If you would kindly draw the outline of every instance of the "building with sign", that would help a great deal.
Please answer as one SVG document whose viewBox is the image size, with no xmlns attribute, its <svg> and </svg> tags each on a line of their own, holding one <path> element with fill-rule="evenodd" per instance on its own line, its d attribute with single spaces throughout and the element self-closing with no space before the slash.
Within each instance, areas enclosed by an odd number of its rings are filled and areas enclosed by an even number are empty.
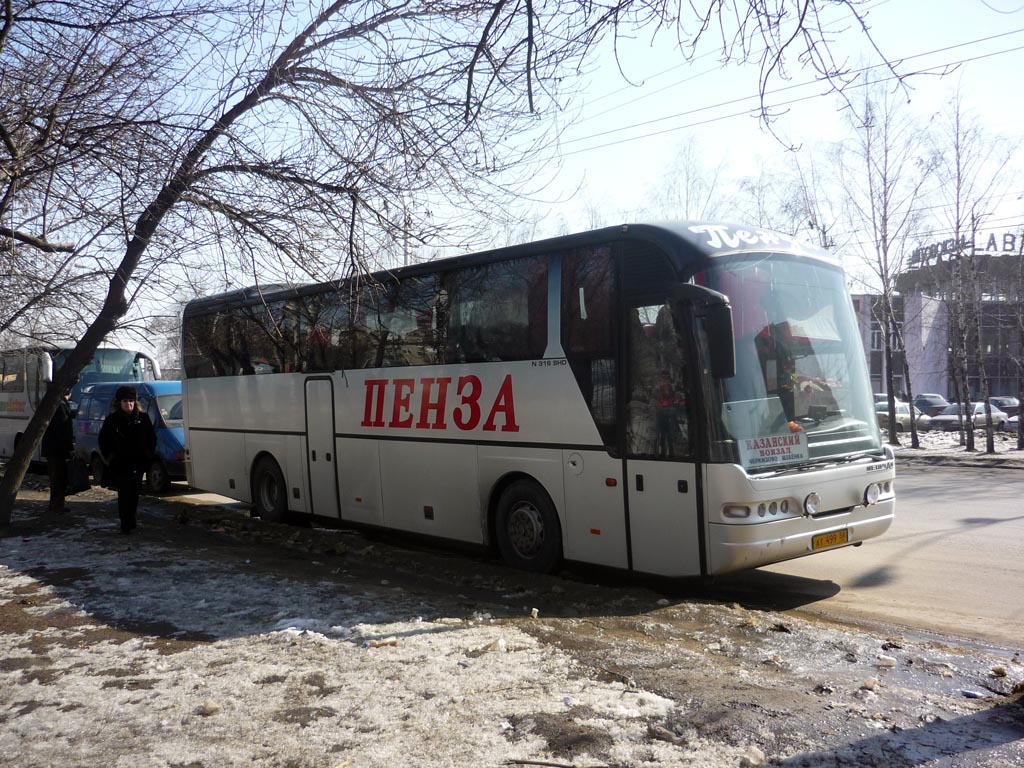
<svg viewBox="0 0 1024 768">
<path fill-rule="evenodd" d="M 958 289 L 963 272 L 956 261 L 969 251 L 976 287 L 976 308 L 980 320 L 979 343 L 968 344 L 969 387 L 972 397 L 981 397 L 981 370 L 986 376 L 990 395 L 1019 395 L 1024 369 L 1024 232 L 985 233 L 976 240 L 972 250 L 969 239 L 950 239 L 916 249 L 911 255 L 909 268 L 897 277 L 894 310 L 896 322 L 901 329 L 906 349 L 893 352 L 893 385 L 899 395 L 904 392 L 903 357 L 905 353 L 914 393 L 937 393 L 952 399 L 956 394 L 950 362 L 951 320 L 964 311 L 961 294 L 971 292 Z M 861 293 L 853 297 L 860 323 L 874 391 L 885 392 L 884 340 L 875 309 L 879 296 Z M 976 309 L 968 301 L 966 310 Z"/>
</svg>

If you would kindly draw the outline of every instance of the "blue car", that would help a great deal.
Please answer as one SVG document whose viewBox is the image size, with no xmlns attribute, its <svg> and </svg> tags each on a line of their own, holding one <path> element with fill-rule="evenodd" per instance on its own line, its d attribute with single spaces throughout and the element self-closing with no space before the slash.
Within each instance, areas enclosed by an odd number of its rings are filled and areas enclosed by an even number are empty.
<svg viewBox="0 0 1024 768">
<path fill-rule="evenodd" d="M 114 395 L 119 386 L 129 385 L 137 388 L 139 407 L 147 412 L 154 426 L 157 438 L 157 453 L 146 472 L 148 488 L 152 491 L 160 494 L 168 489 L 172 480 L 185 478 L 184 449 L 184 428 L 182 404 L 182 389 L 180 381 L 154 381 L 145 383 L 123 382 L 105 382 L 87 386 L 82 392 L 74 422 L 76 453 L 90 465 L 95 484 L 102 485 L 105 463 L 98 446 L 99 433 L 105 417 L 115 408 Z"/>
</svg>

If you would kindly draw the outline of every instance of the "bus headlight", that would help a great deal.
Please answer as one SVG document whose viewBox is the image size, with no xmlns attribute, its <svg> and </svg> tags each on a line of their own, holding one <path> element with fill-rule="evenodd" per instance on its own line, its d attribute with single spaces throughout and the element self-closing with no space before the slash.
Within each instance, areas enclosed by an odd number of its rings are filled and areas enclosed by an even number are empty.
<svg viewBox="0 0 1024 768">
<path fill-rule="evenodd" d="M 864 494 L 864 505 L 869 506 L 875 504 L 878 500 L 881 493 L 881 487 L 876 483 L 871 483 L 866 487 Z"/>
<path fill-rule="evenodd" d="M 805 513 L 812 516 L 819 512 L 821 505 L 821 500 L 819 495 L 815 492 L 811 492 L 805 499 L 803 504 Z"/>
</svg>

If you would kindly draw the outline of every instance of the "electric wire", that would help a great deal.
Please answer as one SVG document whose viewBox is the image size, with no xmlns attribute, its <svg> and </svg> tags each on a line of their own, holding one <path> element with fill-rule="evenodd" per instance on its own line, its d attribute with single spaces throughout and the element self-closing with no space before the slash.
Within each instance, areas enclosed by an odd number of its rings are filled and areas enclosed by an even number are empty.
<svg viewBox="0 0 1024 768">
<path fill-rule="evenodd" d="M 642 134 L 581 149 L 562 152 L 562 156 L 570 156 L 675 131 L 682 130 L 740 116 L 751 116 L 756 112 L 766 114 L 783 107 L 833 94 L 824 92 L 763 106 L 755 110 L 750 108 L 654 132 Z M 698 107 L 671 115 L 607 130 L 585 136 L 564 140 L 562 146 L 569 145 L 668 121 L 756 99 L 760 95 L 748 95 L 710 105 Z M 969 63 L 1024 50 L 1024 46 L 1016 47 L 942 63 L 904 75 L 892 75 L 868 82 L 850 84 L 849 88 L 860 88 L 877 83 L 887 82 L 912 76 L 943 71 Z M 815 84 L 821 81 L 807 81 L 766 92 L 773 95 Z M 931 54 L 930 52 L 896 60 L 896 63 Z M 885 65 L 876 65 L 857 72 L 862 73 Z M 1023 28 L 997 37 L 1024 32 Z M 941 52 L 946 49 L 936 49 Z"/>
</svg>

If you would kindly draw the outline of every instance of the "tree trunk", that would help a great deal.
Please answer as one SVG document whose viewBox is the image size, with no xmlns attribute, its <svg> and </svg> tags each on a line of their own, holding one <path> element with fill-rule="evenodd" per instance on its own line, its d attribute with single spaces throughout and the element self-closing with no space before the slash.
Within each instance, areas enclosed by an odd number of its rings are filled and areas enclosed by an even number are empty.
<svg viewBox="0 0 1024 768">
<path fill-rule="evenodd" d="M 54 373 L 54 377 L 14 451 L 0 482 L 0 535 L 6 533 L 10 526 L 17 494 L 35 452 L 65 390 L 69 389 L 77 382 L 80 372 L 90 361 L 99 345 L 110 331 L 116 326 L 117 320 L 124 312 L 124 297 L 124 284 L 115 278 L 111 284 L 104 307 L 59 370 Z M 115 289 L 116 284 L 120 284 L 120 290 Z"/>
</svg>

